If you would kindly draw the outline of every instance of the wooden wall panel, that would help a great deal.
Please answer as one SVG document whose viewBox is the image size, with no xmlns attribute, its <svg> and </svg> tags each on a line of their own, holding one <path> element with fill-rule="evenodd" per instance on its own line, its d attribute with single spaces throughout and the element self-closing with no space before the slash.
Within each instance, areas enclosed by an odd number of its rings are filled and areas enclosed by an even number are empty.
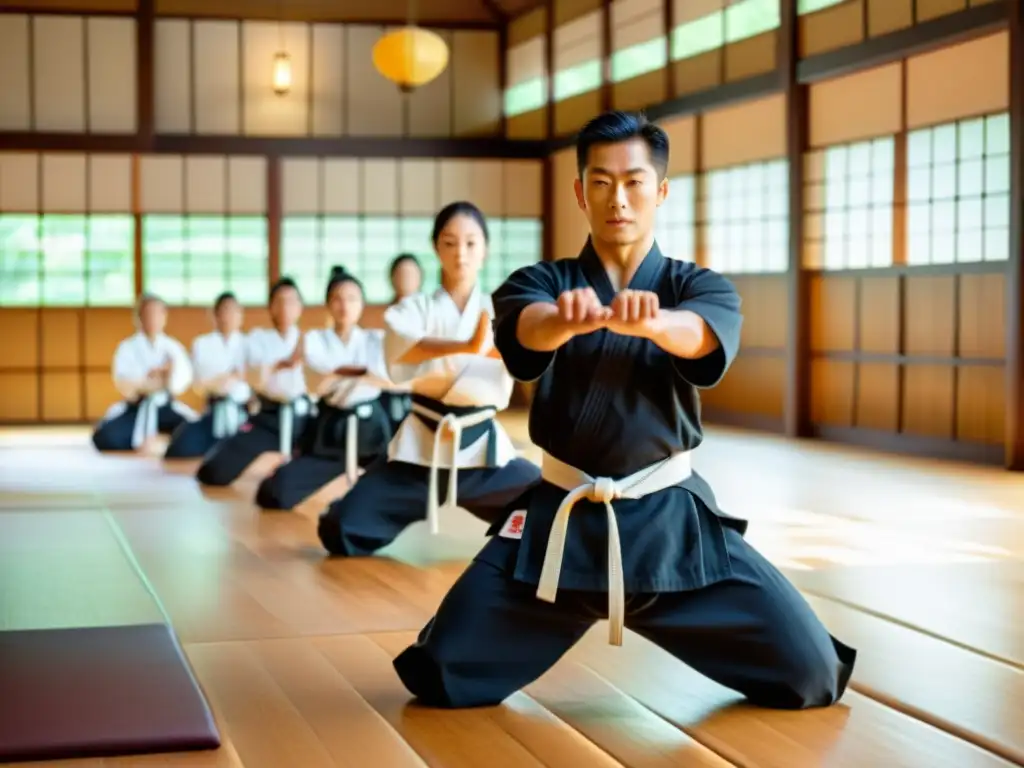
<svg viewBox="0 0 1024 768">
<path fill-rule="evenodd" d="M 907 365 L 904 370 L 902 399 L 903 407 L 902 423 L 904 432 L 913 435 L 950 440 L 954 439 L 954 368 L 949 365 Z"/>
<path fill-rule="evenodd" d="M 574 183 L 577 177 L 575 148 L 569 148 L 554 154 L 549 161 L 552 165 L 552 219 L 548 225 L 553 227 L 553 259 L 575 258 L 584 245 L 589 235 L 589 225 L 583 213 L 579 208 L 574 190 Z"/>
<path fill-rule="evenodd" d="M 701 393 L 702 402 L 710 411 L 710 418 L 735 419 L 737 415 L 752 416 L 765 425 L 779 423 L 783 415 L 785 388 L 785 364 L 786 316 L 777 309 L 787 303 L 788 286 L 783 275 L 736 275 L 731 278 L 743 301 L 742 308 L 744 319 L 739 356 L 719 386 Z"/>
<path fill-rule="evenodd" d="M 846 76 L 811 84 L 808 90 L 810 120 L 809 135 L 811 147 L 822 147 L 897 133 L 903 128 L 903 80 L 901 63 L 895 63 Z"/>
<path fill-rule="evenodd" d="M 810 294 L 811 352 L 836 351 L 849 351 L 855 348 L 856 328 L 857 280 L 852 277 L 815 275 L 810 282 Z"/>
<path fill-rule="evenodd" d="M 31 81 L 29 16 L 22 14 L 1 14 L 0 19 L 0 72 L 4 73 L 4 87 L 0 93 L 0 130 L 21 131 L 31 130 L 32 124 L 31 101 Z"/>
<path fill-rule="evenodd" d="M 612 107 L 616 109 L 632 111 L 663 102 L 667 89 L 667 69 L 661 69 L 646 73 L 622 82 L 612 83 Z"/>
<path fill-rule="evenodd" d="M 724 54 L 724 49 L 716 49 L 696 56 L 675 61 L 670 64 L 673 69 L 673 79 L 676 89 L 676 96 L 683 96 L 711 89 L 721 84 L 721 76 L 724 66 L 723 60 Z"/>
<path fill-rule="evenodd" d="M 496 135 L 500 133 L 502 109 L 502 94 L 500 86 L 500 55 L 498 33 L 482 31 L 454 31 L 451 51 L 453 118 L 452 123 L 453 135 L 464 137 Z"/>
<path fill-rule="evenodd" d="M 785 362 L 781 357 L 744 356 L 742 352 L 718 387 L 701 391 L 701 400 L 705 409 L 710 411 L 711 419 L 716 415 L 734 414 L 765 417 L 772 420 L 781 419 L 784 398 Z"/>
<path fill-rule="evenodd" d="M 313 134 L 310 93 L 312 87 L 310 65 L 314 54 L 310 48 L 312 28 L 307 24 L 246 21 L 241 26 L 242 81 L 241 85 L 242 129 L 246 135 L 271 136 L 300 136 Z M 278 95 L 268 84 L 274 56 L 282 49 L 289 54 L 292 80 L 289 92 Z M 323 83 L 329 103 L 337 103 L 335 97 L 340 89 L 337 82 L 343 70 L 332 72 L 320 72 L 329 79 Z M 237 99 L 227 100 L 226 108 L 238 110 Z M 228 53 L 238 53 L 237 45 L 233 51 L 229 48 Z"/>
<path fill-rule="evenodd" d="M 39 313 L 37 309 L 3 308 L 0 312 L 0 326 L 3 330 L 4 345 L 2 366 L 0 368 L 7 370 L 26 369 L 34 369 L 40 364 Z"/>
<path fill-rule="evenodd" d="M 738 81 L 773 71 L 776 67 L 776 54 L 778 46 L 778 37 L 775 30 L 727 45 L 723 49 L 725 60 L 725 81 Z"/>
<path fill-rule="evenodd" d="M 864 0 L 849 0 L 816 12 L 799 16 L 799 53 L 802 58 L 834 50 L 858 43 L 863 40 L 863 30 Z"/>
<path fill-rule="evenodd" d="M 972 116 L 1005 110 L 1009 103 L 1009 39 L 1007 31 L 912 57 L 907 60 L 907 123 L 909 128 L 926 126 Z M 942 88 L 934 87 L 941 82 Z"/>
<path fill-rule="evenodd" d="M 84 412 L 84 391 L 82 373 L 75 371 L 43 371 L 41 375 L 41 391 L 40 420 L 44 422 L 72 423 L 82 420 Z"/>
<path fill-rule="evenodd" d="M 40 328 L 40 343 L 41 365 L 44 371 L 65 370 L 70 368 L 77 369 L 84 364 L 82 343 L 84 330 L 82 323 L 83 310 L 75 308 L 48 308 L 41 311 Z"/>
<path fill-rule="evenodd" d="M 814 424 L 838 427 L 847 427 L 853 424 L 854 392 L 854 362 L 819 359 L 812 360 L 811 369 L 811 417 Z"/>
<path fill-rule="evenodd" d="M 887 34 L 910 27 L 913 23 L 914 15 L 914 0 L 868 0 L 868 35 L 872 37 Z"/>
<path fill-rule="evenodd" d="M 0 400 L 0 422 L 10 422 L 19 423 L 34 422 L 38 420 L 39 406 L 39 378 L 37 372 L 0 372 L 0 389 L 5 394 Z"/>
<path fill-rule="evenodd" d="M 786 342 L 786 315 L 778 311 L 780 306 L 785 306 L 788 300 L 788 287 L 784 276 L 780 275 L 735 275 L 731 279 L 742 299 L 742 310 L 744 318 L 741 341 L 741 353 L 743 348 L 755 348 L 761 350 L 773 349 L 784 350 Z"/>
<path fill-rule="evenodd" d="M 897 354 L 900 348 L 901 322 L 901 307 L 900 282 L 898 277 L 864 277 L 859 280 L 858 332 L 859 350 L 866 353 L 885 354 Z"/>
<path fill-rule="evenodd" d="M 957 421 L 956 426 L 958 439 L 997 445 L 1004 441 L 1005 411 L 1005 388 L 1004 384 L 1005 370 L 1002 366 L 961 366 L 957 371 L 957 400 L 956 407 Z"/>
<path fill-rule="evenodd" d="M 904 340 L 906 353 L 912 355 L 953 356 L 955 348 L 955 320 L 956 314 L 955 291 L 955 277 L 951 275 L 929 276 L 916 276 L 906 277 L 905 290 L 905 321 Z"/>
<path fill-rule="evenodd" d="M 189 21 L 177 19 L 161 19 L 155 24 L 154 37 L 154 111 L 157 130 L 164 133 L 177 134 L 189 133 L 193 130 L 192 97 L 191 84 L 194 80 L 192 46 L 192 26 Z"/>
<path fill-rule="evenodd" d="M 702 169 L 712 169 L 785 156 L 785 120 L 784 101 L 781 95 L 774 95 L 765 98 L 729 106 L 706 113 L 702 117 Z"/>
<path fill-rule="evenodd" d="M 32 57 L 34 130 L 80 133 L 86 131 L 86 79 L 83 65 L 86 60 L 84 18 L 76 16 L 41 16 L 33 18 L 32 31 Z"/>
<path fill-rule="evenodd" d="M 899 427 L 899 368 L 896 364 L 884 363 L 861 363 L 857 363 L 855 426 L 866 429 L 896 433 Z"/>
<path fill-rule="evenodd" d="M 586 123 L 602 111 L 602 91 L 590 91 L 560 101 L 554 104 L 555 120 L 554 130 L 556 135 L 561 136 L 573 134 L 583 127 Z"/>
<path fill-rule="evenodd" d="M 191 80 L 191 125 L 194 133 L 236 135 L 243 129 L 243 111 L 242 98 L 243 76 L 241 57 L 241 26 L 235 21 L 206 21 L 192 23 L 191 42 L 193 76 Z"/>
<path fill-rule="evenodd" d="M 321 24 L 310 27 L 309 91 L 316 96 L 310 100 L 310 133 L 314 136 L 339 136 L 344 132 L 346 99 L 345 88 L 345 51 L 346 27 L 339 24 Z"/>
<path fill-rule="evenodd" d="M 89 18 L 86 25 L 87 39 L 87 124 L 90 131 L 96 133 L 134 133 L 137 128 L 137 79 L 136 22 L 132 18 Z"/>
<path fill-rule="evenodd" d="M 960 356 L 967 358 L 1003 358 L 1005 354 L 1006 326 L 1007 318 L 1005 307 L 1005 276 L 1000 273 L 987 274 L 964 274 L 960 276 L 958 323 L 958 344 Z"/>
<path fill-rule="evenodd" d="M 924 22 L 964 10 L 968 7 L 967 0 L 916 0 L 916 17 L 918 23 Z"/>
</svg>

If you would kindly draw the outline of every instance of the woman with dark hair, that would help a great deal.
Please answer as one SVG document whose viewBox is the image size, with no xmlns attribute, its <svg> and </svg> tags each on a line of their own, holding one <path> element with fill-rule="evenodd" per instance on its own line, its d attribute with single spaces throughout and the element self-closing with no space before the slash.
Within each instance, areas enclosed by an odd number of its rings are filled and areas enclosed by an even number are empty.
<svg viewBox="0 0 1024 768">
<path fill-rule="evenodd" d="M 245 338 L 241 332 L 243 310 L 235 295 L 226 291 L 217 297 L 213 307 L 214 332 L 201 335 L 193 341 L 192 360 L 195 373 L 193 389 L 207 401 L 207 408 L 201 419 L 188 421 L 175 430 L 165 453 L 164 459 L 201 458 L 220 440 L 235 434 L 248 417 L 247 405 L 253 393 L 246 379 L 246 359 Z"/>
<path fill-rule="evenodd" d="M 406 298 L 420 292 L 422 286 L 423 276 L 422 268 L 416 256 L 410 253 L 401 253 L 393 260 L 390 267 L 390 278 L 394 293 L 394 297 L 391 303 L 392 306 Z"/>
<path fill-rule="evenodd" d="M 175 399 L 189 387 L 193 374 L 187 351 L 180 342 L 164 333 L 167 320 L 167 307 L 163 300 L 153 294 L 144 294 L 139 300 L 135 314 L 137 332 L 120 343 L 116 350 L 112 365 L 112 376 L 116 387 L 124 399 L 110 407 L 93 432 L 92 441 L 98 451 L 126 451 L 140 449 L 157 434 L 170 434 L 186 421 L 198 418 L 194 411 Z"/>
<path fill-rule="evenodd" d="M 446 206 L 436 217 L 432 237 L 441 265 L 441 286 L 435 293 L 410 296 L 386 311 L 385 355 L 392 381 L 412 389 L 412 412 L 402 423 L 388 449 L 388 461 L 373 464 L 346 495 L 332 504 L 319 520 L 319 536 L 325 548 L 333 555 L 369 555 L 388 544 L 407 526 L 425 516 L 432 532 L 438 531 L 438 487 L 447 487 L 446 508 L 456 508 L 457 502 L 475 516 L 489 522 L 504 518 L 540 480 L 540 468 L 521 458 L 495 416 L 507 407 L 514 383 L 494 347 L 491 329 L 492 303 L 479 286 L 478 275 L 487 251 L 487 222 L 478 207 L 463 201 Z"/>
<path fill-rule="evenodd" d="M 249 333 L 246 344 L 246 363 L 251 385 L 257 396 L 258 410 L 237 433 L 215 445 L 205 457 L 197 472 L 197 479 L 206 486 L 227 486 L 234 482 L 254 460 L 264 453 L 278 451 L 288 460 L 305 429 L 312 406 L 307 395 L 303 364 L 302 336 L 298 324 L 303 308 L 302 298 L 294 282 L 284 276 L 272 286 L 269 296 L 269 311 L 274 328 L 257 328 Z"/>
<path fill-rule="evenodd" d="M 308 331 L 304 339 L 305 364 L 324 378 L 318 388 L 319 399 L 316 416 L 303 436 L 299 455 L 262 480 L 255 500 L 264 509 L 290 509 L 345 472 L 350 485 L 358 479 L 358 469 L 385 455 L 393 429 L 381 398 L 383 388 L 389 385 L 384 357 L 383 331 L 362 329 L 358 324 L 365 306 L 364 288 L 356 277 L 341 267 L 335 267 L 328 282 L 325 301 L 333 322 L 333 327 Z"/>
</svg>

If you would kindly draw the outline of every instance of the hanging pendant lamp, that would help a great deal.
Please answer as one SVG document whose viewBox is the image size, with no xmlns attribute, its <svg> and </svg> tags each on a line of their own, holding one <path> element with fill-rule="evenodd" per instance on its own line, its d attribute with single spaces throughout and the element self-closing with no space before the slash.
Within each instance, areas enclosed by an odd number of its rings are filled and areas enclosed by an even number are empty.
<svg viewBox="0 0 1024 768">
<path fill-rule="evenodd" d="M 374 46 L 372 53 L 373 64 L 380 74 L 397 85 L 404 92 L 410 92 L 436 79 L 448 67 L 449 51 L 445 40 L 433 31 L 410 25 L 382 36 Z"/>
</svg>

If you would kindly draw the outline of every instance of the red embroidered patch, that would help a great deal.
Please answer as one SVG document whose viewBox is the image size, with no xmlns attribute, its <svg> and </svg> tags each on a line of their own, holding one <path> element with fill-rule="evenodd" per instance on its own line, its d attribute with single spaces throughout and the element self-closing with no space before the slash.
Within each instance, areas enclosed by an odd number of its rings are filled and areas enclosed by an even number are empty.
<svg viewBox="0 0 1024 768">
<path fill-rule="evenodd" d="M 512 516 L 508 522 L 509 534 L 522 534 L 525 521 L 525 514 L 521 513 L 517 513 Z"/>
</svg>

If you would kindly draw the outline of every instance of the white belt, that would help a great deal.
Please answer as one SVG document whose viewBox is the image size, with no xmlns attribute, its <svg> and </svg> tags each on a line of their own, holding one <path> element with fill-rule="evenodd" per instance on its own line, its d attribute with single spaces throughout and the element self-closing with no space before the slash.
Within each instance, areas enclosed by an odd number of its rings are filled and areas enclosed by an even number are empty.
<svg viewBox="0 0 1024 768">
<path fill-rule="evenodd" d="M 457 461 L 461 443 L 463 429 L 477 425 L 494 418 L 497 412 L 497 408 L 489 407 L 461 416 L 450 414 L 441 415 L 413 401 L 412 410 L 438 423 L 434 433 L 434 441 L 429 475 L 427 511 L 427 520 L 431 534 L 439 533 L 439 523 L 440 507 L 438 503 L 438 477 L 441 442 L 446 426 L 452 434 L 452 454 L 447 497 L 442 507 L 449 508 L 457 506 Z"/>
<path fill-rule="evenodd" d="M 347 415 L 346 426 L 346 446 L 345 450 L 346 478 L 350 484 L 354 484 L 358 478 L 358 425 L 360 420 L 368 418 L 373 412 L 373 403 L 362 403 L 352 408 L 352 412 Z"/>
<path fill-rule="evenodd" d="M 219 440 L 234 435 L 240 427 L 242 419 L 242 406 L 232 399 L 228 398 L 214 402 L 212 406 L 213 428 L 213 436 Z"/>
<path fill-rule="evenodd" d="M 132 449 L 138 449 L 145 441 L 158 433 L 158 420 L 159 410 L 170 403 L 170 395 L 165 391 L 159 391 L 143 397 L 139 404 L 139 409 L 135 420 L 132 437 Z"/>
<path fill-rule="evenodd" d="M 621 546 L 616 516 L 611 502 L 619 498 L 637 499 L 677 485 L 692 475 L 691 456 L 690 452 L 682 452 L 642 469 L 631 475 L 617 481 L 610 478 L 593 478 L 546 453 L 542 456 L 542 476 L 544 480 L 569 492 L 559 506 L 552 524 L 536 595 L 539 599 L 554 603 L 556 598 L 570 514 L 577 503 L 583 499 L 604 503 L 608 521 L 608 611 L 610 627 L 609 644 L 622 646 L 625 616 L 625 593 Z"/>
</svg>

